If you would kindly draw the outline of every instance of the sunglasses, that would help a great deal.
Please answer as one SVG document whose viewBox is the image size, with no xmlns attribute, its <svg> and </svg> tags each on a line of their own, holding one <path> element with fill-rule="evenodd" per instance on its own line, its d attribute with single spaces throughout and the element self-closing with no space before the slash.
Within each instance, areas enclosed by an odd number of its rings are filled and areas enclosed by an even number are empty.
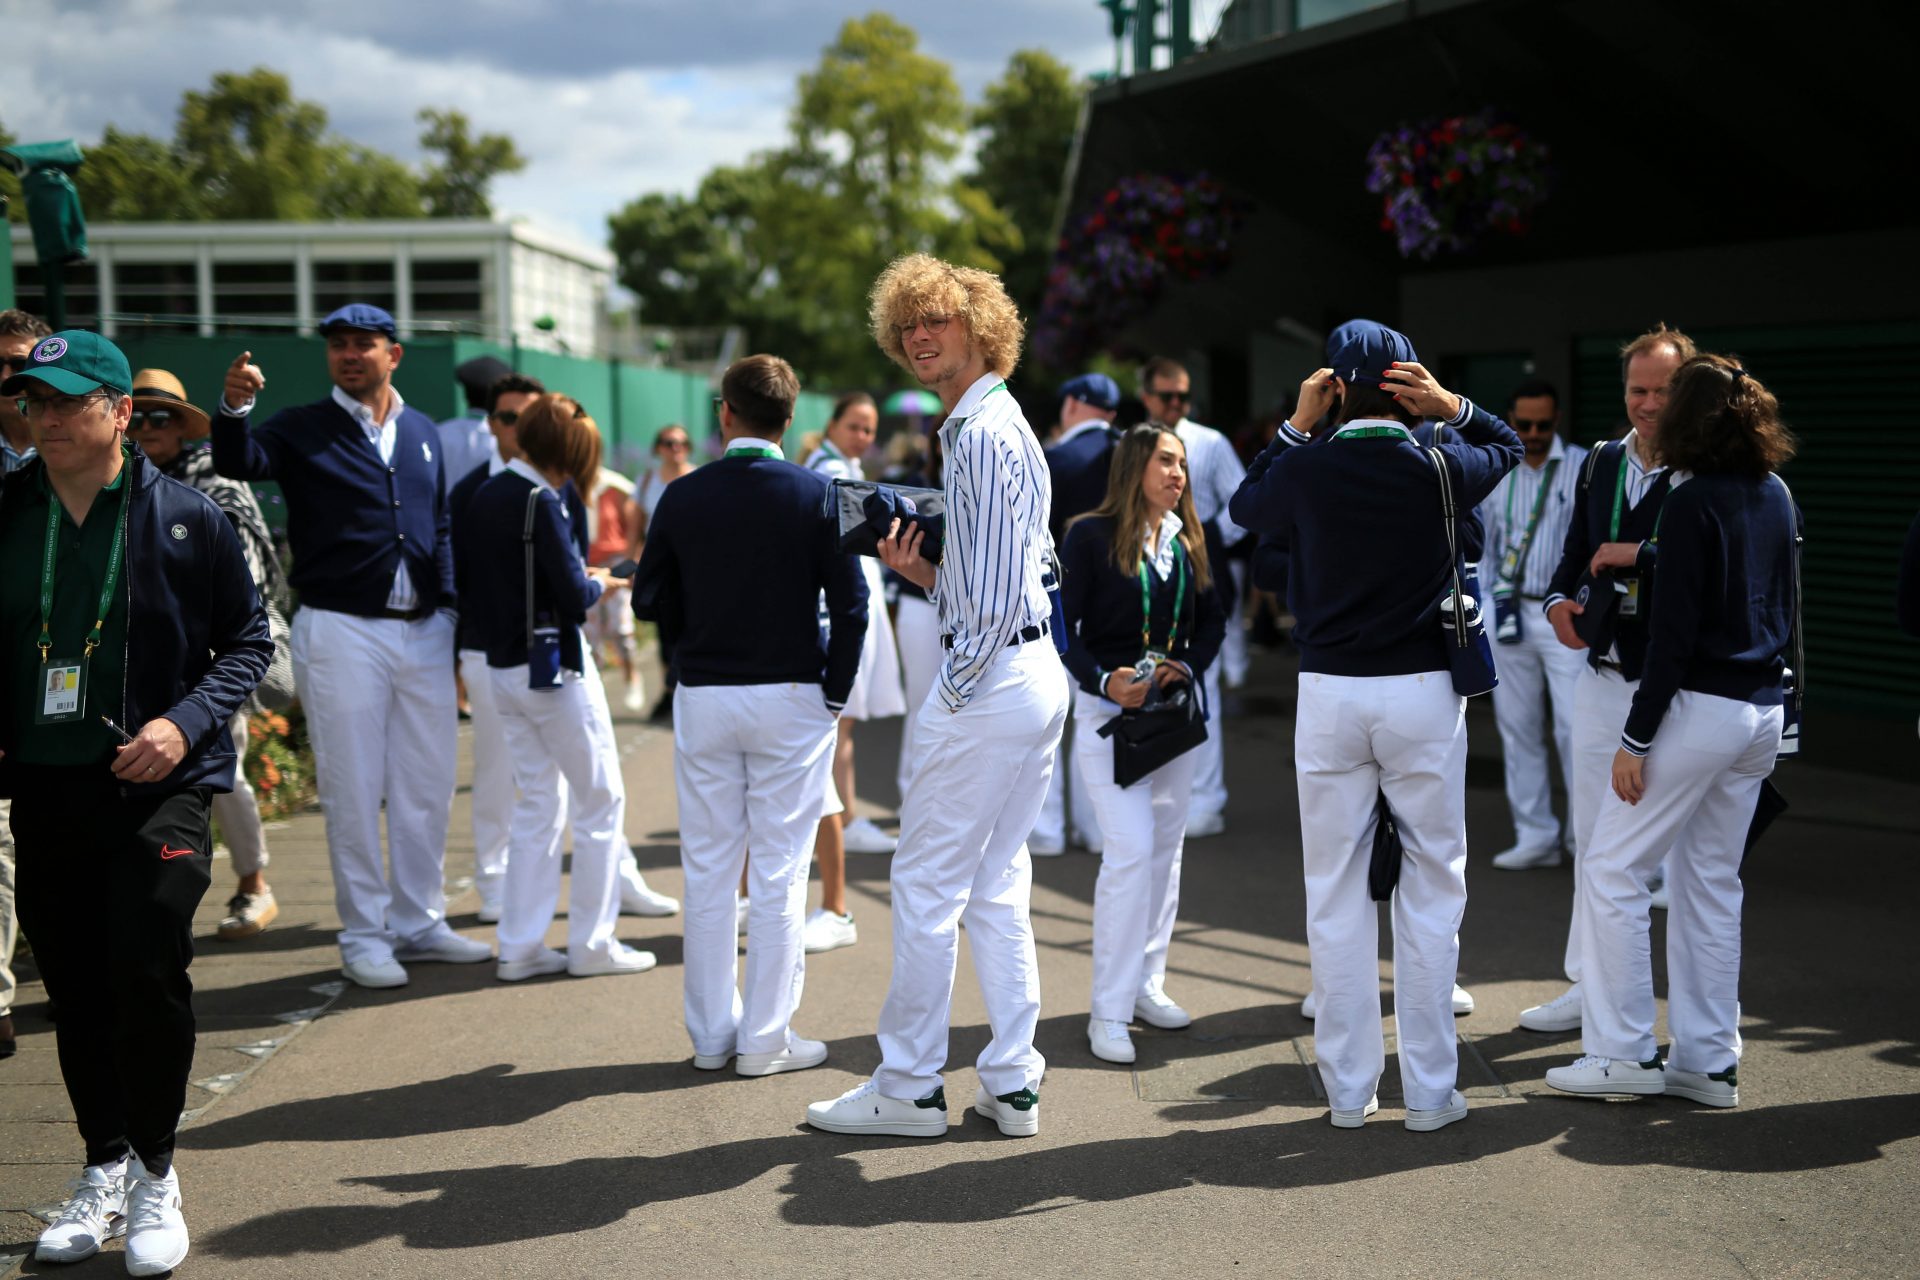
<svg viewBox="0 0 1920 1280">
<path fill-rule="evenodd" d="M 154 428 L 161 429 L 174 425 L 176 417 L 174 411 L 167 409 L 145 409 L 135 408 L 132 412 L 129 425 L 130 429 Z"/>
<path fill-rule="evenodd" d="M 1536 420 L 1521 418 L 1514 418 L 1510 424 L 1517 433 L 1530 433 L 1535 431 L 1552 432 L 1555 420 L 1549 419 Z"/>
<path fill-rule="evenodd" d="M 28 357 L 24 355 L 19 357 L 0 356 L 0 381 L 14 374 L 25 370 L 29 364 Z"/>
<path fill-rule="evenodd" d="M 493 420 L 504 426 L 515 426 L 520 416 L 519 410 L 502 410 L 491 414 Z"/>
<path fill-rule="evenodd" d="M 1181 390 L 1154 390 L 1150 389 L 1144 393 L 1146 396 L 1170 403 L 1186 403 L 1190 401 L 1190 392 Z"/>
<path fill-rule="evenodd" d="M 690 441 L 683 437 L 663 437 L 656 441 L 656 448 L 667 449 L 686 449 L 690 447 Z"/>
</svg>

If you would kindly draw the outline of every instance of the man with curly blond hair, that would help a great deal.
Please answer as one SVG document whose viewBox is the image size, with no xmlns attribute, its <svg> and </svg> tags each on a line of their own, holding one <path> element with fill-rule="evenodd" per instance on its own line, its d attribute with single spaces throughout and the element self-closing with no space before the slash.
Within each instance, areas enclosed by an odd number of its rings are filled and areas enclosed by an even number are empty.
<svg viewBox="0 0 1920 1280">
<path fill-rule="evenodd" d="M 975 1111 L 1012 1137 L 1039 1131 L 1038 1087 L 1046 1063 L 1032 1044 L 1039 1013 L 1039 983 L 1029 908 L 1032 872 L 1026 841 L 1041 809 L 1065 720 L 1069 689 L 1050 634 L 1050 482 L 1042 449 L 1005 384 L 1017 363 L 1024 325 L 996 276 L 915 254 L 895 261 L 878 279 L 872 293 L 872 329 L 878 345 L 941 399 L 948 415 L 939 433 L 945 463 L 945 542 L 932 561 L 922 555 L 920 526 L 896 522 L 880 553 L 888 567 L 925 589 L 938 610 L 946 659 L 913 727 L 916 765 L 902 809 L 901 839 L 892 866 L 894 970 L 877 1028 L 883 1059 L 877 1074 L 839 1098 L 809 1106 L 808 1123 L 830 1132 L 936 1137 L 949 1126 L 942 1081 L 960 925 L 965 924 L 993 1035 L 979 1059 Z"/>
</svg>

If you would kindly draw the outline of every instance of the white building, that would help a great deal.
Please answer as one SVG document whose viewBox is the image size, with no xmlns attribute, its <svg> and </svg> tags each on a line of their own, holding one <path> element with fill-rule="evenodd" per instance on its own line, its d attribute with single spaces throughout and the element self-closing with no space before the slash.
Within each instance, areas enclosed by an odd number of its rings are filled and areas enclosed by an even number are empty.
<svg viewBox="0 0 1920 1280">
<path fill-rule="evenodd" d="M 391 310 L 403 336 L 429 332 L 462 333 L 585 356 L 602 355 L 614 258 L 610 252 L 516 221 L 410 219 L 385 221 L 92 223 L 88 229 L 90 262 L 66 269 L 67 323 L 115 335 L 158 327 L 195 329 L 201 334 L 288 327 L 305 334 L 333 308 L 358 300 Z M 44 309 L 44 291 L 28 227 L 12 226 L 18 306 L 37 313 Z"/>
</svg>

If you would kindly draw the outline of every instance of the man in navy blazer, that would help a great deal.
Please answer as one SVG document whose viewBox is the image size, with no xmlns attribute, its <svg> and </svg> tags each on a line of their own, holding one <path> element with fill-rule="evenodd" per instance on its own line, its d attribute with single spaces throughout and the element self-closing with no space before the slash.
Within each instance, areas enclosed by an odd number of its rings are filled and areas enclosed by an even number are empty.
<svg viewBox="0 0 1920 1280">
<path fill-rule="evenodd" d="M 456 603 L 444 469 L 435 422 L 406 403 L 391 382 L 403 354 L 392 317 L 381 308 L 355 303 L 330 314 L 320 326 L 334 391 L 320 403 L 283 408 L 251 431 L 247 421 L 266 378 L 245 352 L 230 366 L 212 435 L 215 468 L 224 477 L 278 481 L 287 502 L 293 565 L 289 581 L 301 599 L 291 635 L 296 680 L 313 745 L 335 886 L 344 974 L 363 987 L 398 987 L 409 981 L 402 961 L 479 962 L 492 958 L 489 945 L 453 934 L 446 922 L 443 880 L 445 844 L 454 784 L 457 726 L 452 666 Z M 390 868 L 383 867 L 379 825 L 385 804 Z"/>
</svg>

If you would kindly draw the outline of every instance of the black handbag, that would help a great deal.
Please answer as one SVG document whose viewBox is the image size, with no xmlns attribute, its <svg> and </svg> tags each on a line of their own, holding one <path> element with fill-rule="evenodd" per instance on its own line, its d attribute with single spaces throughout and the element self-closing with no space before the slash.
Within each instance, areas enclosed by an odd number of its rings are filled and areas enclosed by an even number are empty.
<svg viewBox="0 0 1920 1280">
<path fill-rule="evenodd" d="M 945 499 L 943 490 L 900 486 L 861 480 L 836 479 L 829 482 L 824 515 L 835 523 L 838 549 L 843 553 L 878 557 L 878 545 L 897 518 L 904 525 L 917 522 L 923 532 L 919 555 L 935 565 L 941 561 L 945 520 Z"/>
<path fill-rule="evenodd" d="M 1468 593 L 1463 579 L 1457 533 L 1457 513 L 1450 475 L 1443 452 L 1430 446 L 1426 452 L 1439 481 L 1447 543 L 1450 557 L 1451 591 L 1442 599 L 1440 620 L 1455 692 L 1467 698 L 1489 693 L 1499 684 L 1491 646 L 1479 602 Z"/>
<path fill-rule="evenodd" d="M 1124 710 L 1099 728 L 1099 737 L 1112 739 L 1114 750 L 1114 784 L 1124 788 L 1144 778 L 1171 761 L 1205 742 L 1208 735 L 1205 713 L 1198 693 L 1192 681 L 1180 681 L 1165 689 L 1154 686 L 1141 708 Z"/>
<path fill-rule="evenodd" d="M 1397 887 L 1404 855 L 1404 848 L 1396 823 L 1384 794 L 1381 790 L 1377 794 L 1376 815 L 1368 877 L 1370 897 L 1375 901 L 1388 901 Z"/>
</svg>

